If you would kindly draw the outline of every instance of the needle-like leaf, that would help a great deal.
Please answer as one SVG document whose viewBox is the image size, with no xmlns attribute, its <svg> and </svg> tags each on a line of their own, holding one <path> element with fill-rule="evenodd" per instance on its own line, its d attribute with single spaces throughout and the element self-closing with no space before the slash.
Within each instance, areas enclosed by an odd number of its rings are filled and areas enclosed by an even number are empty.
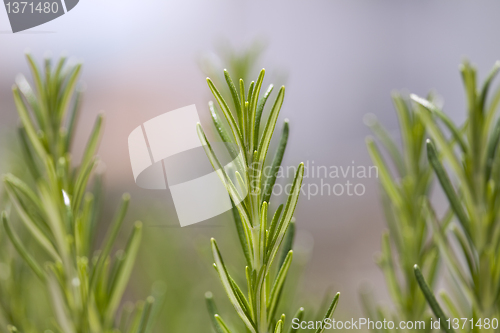
<svg viewBox="0 0 500 333">
<path fill-rule="evenodd" d="M 42 269 L 37 263 L 31 256 L 24 246 L 19 238 L 12 229 L 9 223 L 6 212 L 2 212 L 1 215 L 4 227 L 9 238 L 19 254 L 21 255 L 28 265 L 34 272 L 41 281 L 45 281 L 45 275 Z"/>
<path fill-rule="evenodd" d="M 323 323 L 324 323 L 326 319 L 332 319 L 333 315 L 338 303 L 340 295 L 340 293 L 337 293 L 333 299 L 323 319 Z M 322 325 L 323 327 L 317 329 L 316 332 L 317 333 L 322 333 L 326 330 L 325 325 Z"/>
<path fill-rule="evenodd" d="M 249 330 L 253 333 L 257 333 L 256 329 L 253 322 L 251 318 L 248 317 L 232 287 L 230 278 L 228 274 L 216 242 L 214 238 L 211 241 L 213 255 L 219 276 L 226 292 L 232 304 L 236 310 L 238 314 L 245 324 Z"/>
<path fill-rule="evenodd" d="M 205 295 L 206 304 L 208 311 L 212 324 L 213 327 L 216 332 L 217 333 L 225 333 L 224 329 L 219 322 L 220 321 L 217 321 L 215 316 L 219 315 L 218 314 L 218 311 L 215 303 L 213 299 L 213 296 L 211 292 L 207 292 Z"/>
<path fill-rule="evenodd" d="M 261 177 L 266 177 L 265 180 L 263 189 L 262 202 L 264 201 L 269 202 L 278 174 L 283 158 L 287 144 L 289 133 L 289 121 L 285 120 L 283 127 L 282 135 L 276 152 L 270 168 L 269 173 L 265 172 Z"/>
<path fill-rule="evenodd" d="M 423 293 L 434 313 L 440 320 L 442 330 L 447 333 L 451 333 L 455 331 L 447 325 L 447 318 L 444 314 L 441 308 L 427 284 L 417 264 L 416 266 L 415 264 L 414 269 L 415 276 L 420 287 Z"/>
</svg>

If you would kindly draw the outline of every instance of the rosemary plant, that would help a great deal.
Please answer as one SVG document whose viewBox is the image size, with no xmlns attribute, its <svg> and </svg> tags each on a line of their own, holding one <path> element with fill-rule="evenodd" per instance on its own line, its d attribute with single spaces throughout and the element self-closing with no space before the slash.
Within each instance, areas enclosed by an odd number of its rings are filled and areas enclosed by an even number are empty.
<svg viewBox="0 0 500 333">
<path fill-rule="evenodd" d="M 125 249 L 112 256 L 112 249 L 124 221 L 130 197 L 125 195 L 100 249 L 95 252 L 94 241 L 98 227 L 99 210 L 102 200 L 100 180 L 95 178 L 93 191 L 87 190 L 99 158 L 95 157 L 103 124 L 102 116 L 98 117 L 85 149 L 80 165 L 74 168 L 71 152 L 71 148 L 81 103 L 81 91 L 76 88 L 82 65 L 68 65 L 64 57 L 54 64 L 49 59 L 45 60 L 43 71 L 39 69 L 32 57 L 28 55 L 27 60 L 33 76 L 35 90 L 23 76 L 19 76 L 13 88 L 13 96 L 21 122 L 18 134 L 25 165 L 31 177 L 19 177 L 13 174 L 3 175 L 3 184 L 9 200 L 7 209 L 1 214 L 3 229 L 19 255 L 13 261 L 23 260 L 39 280 L 52 306 L 52 324 L 47 332 L 81 333 L 92 332 L 145 332 L 153 301 L 152 297 L 134 307 L 123 311 L 120 321 L 117 315 L 119 306 L 133 267 L 141 236 L 141 222 L 135 224 Z M 30 317 L 21 321 L 8 323 L 10 331 L 40 332 L 41 327 L 29 328 Z M 15 294 L 25 302 L 29 299 L 21 294 Z M 5 307 L 9 307 L 11 300 L 6 300 Z M 2 243 L 2 251 L 8 244 Z M 0 311 L 10 312 L 1 307 Z"/>
<path fill-rule="evenodd" d="M 391 297 L 395 305 L 394 314 L 379 305 L 375 306 L 367 294 L 362 295 L 365 310 L 368 316 L 380 320 L 391 318 L 394 322 L 421 320 L 428 316 L 425 300 L 415 279 L 413 268 L 416 263 L 423 267 L 428 281 L 433 286 L 436 279 L 438 262 L 438 253 L 436 245 L 429 237 L 429 228 L 426 222 L 427 216 L 422 209 L 424 199 L 428 196 L 432 179 L 432 170 L 425 157 L 425 145 L 426 131 L 421 119 L 409 102 L 398 93 L 393 93 L 393 100 L 398 116 L 402 139 L 402 150 L 377 120 L 374 115 L 366 115 L 365 121 L 384 147 L 391 164 L 388 164 L 372 138 L 367 139 L 368 150 L 379 171 L 382 188 L 382 199 L 388 230 L 382 237 L 382 252 L 378 259 L 378 263 L 384 274 Z M 424 331 L 429 332 L 431 328 L 427 327 Z"/>
<path fill-rule="evenodd" d="M 199 137 L 214 168 L 219 175 L 237 209 L 235 219 L 239 238 L 246 261 L 245 271 L 247 296 L 230 275 L 215 239 L 211 240 L 215 268 L 230 301 L 250 333 L 285 332 L 285 315 L 277 316 L 277 310 L 288 271 L 293 257 L 292 242 L 294 228 L 292 218 L 299 197 L 304 170 L 302 162 L 298 167 L 286 204 L 278 207 L 270 220 L 268 216 L 269 203 L 287 142 L 289 128 L 288 121 L 284 123 L 282 136 L 268 175 L 263 171 L 270 143 L 284 98 L 285 88 L 281 87 L 263 128 L 260 126 L 265 105 L 273 89 L 272 84 L 267 90 L 263 97 L 259 98 L 266 70 L 262 70 L 256 82 L 251 82 L 247 91 L 241 78 L 237 89 L 227 71 L 223 71 L 236 110 L 231 111 L 226 101 L 210 79 L 206 80 L 222 112 L 223 117 L 212 103 L 209 103 L 212 119 L 220 137 L 227 145 L 231 155 L 235 157 L 235 167 L 231 169 L 223 167 L 206 137 L 202 127 L 198 124 Z M 213 325 L 216 332 L 229 333 L 233 331 L 220 316 L 210 293 L 207 293 L 207 304 L 213 318 Z M 331 318 L 338 302 L 339 293 L 334 298 L 324 318 Z M 296 318 L 302 318 L 304 309 L 299 308 Z M 290 326 L 289 332 L 297 331 Z"/>
<path fill-rule="evenodd" d="M 412 99 L 419 105 L 419 113 L 430 137 L 427 143 L 427 155 L 430 163 L 453 212 L 455 218 L 453 222 L 443 227 L 439 226 L 435 219 L 435 214 L 428 200 L 426 207 L 432 222 L 434 238 L 451 276 L 451 283 L 448 289 L 440 294 L 446 310 L 446 315 L 427 285 L 417 265 L 415 269 L 416 278 L 434 313 L 441 321 L 442 330 L 448 332 L 497 332 L 500 312 L 500 152 L 498 148 L 500 137 L 500 121 L 497 111 L 500 100 L 500 88 L 492 94 L 491 85 L 500 68 L 500 62 L 497 62 L 481 87 L 477 84 L 476 69 L 466 61 L 459 67 L 465 90 L 467 110 L 467 119 L 463 125 L 457 126 L 431 101 L 412 95 Z"/>
</svg>

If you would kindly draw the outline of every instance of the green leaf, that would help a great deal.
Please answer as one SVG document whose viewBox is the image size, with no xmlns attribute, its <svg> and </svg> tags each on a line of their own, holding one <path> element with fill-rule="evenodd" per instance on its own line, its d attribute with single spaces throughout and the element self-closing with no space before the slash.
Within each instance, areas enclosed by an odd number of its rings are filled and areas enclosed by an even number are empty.
<svg viewBox="0 0 500 333">
<path fill-rule="evenodd" d="M 240 96 L 240 103 L 241 107 L 242 119 L 240 125 L 240 132 L 242 136 L 242 140 L 241 143 L 245 142 L 244 141 L 243 138 L 247 136 L 247 132 L 246 125 L 248 121 L 248 115 L 246 105 L 246 99 L 245 88 L 243 79 L 240 78 L 239 82 Z M 243 148 L 243 145 L 239 145 L 240 148 Z"/>
<path fill-rule="evenodd" d="M 250 121 L 250 135 L 249 139 L 250 145 L 250 151 L 253 152 L 254 150 L 254 144 L 258 137 L 258 128 L 256 132 L 256 126 L 255 128 L 256 121 L 257 105 L 261 88 L 265 74 L 265 69 L 262 69 L 260 73 L 254 88 L 251 98 L 249 107 Z"/>
<path fill-rule="evenodd" d="M 468 276 L 462 269 L 463 266 L 457 261 L 455 256 L 452 253 L 444 231 L 444 225 L 442 226 L 438 225 L 438 220 L 434 211 L 428 199 L 426 199 L 424 207 L 429 216 L 428 220 L 432 228 L 432 235 L 440 251 L 440 257 L 443 258 L 446 265 L 450 271 L 453 279 L 457 283 L 473 304 L 476 304 L 476 299 L 470 289 L 471 284 L 468 280 Z"/>
<path fill-rule="evenodd" d="M 390 155 L 397 169 L 400 176 L 405 175 L 405 167 L 403 158 L 397 146 L 385 128 L 380 124 L 375 115 L 371 114 L 366 114 L 363 119 L 366 125 L 369 126 L 376 136 L 379 139 Z"/>
<path fill-rule="evenodd" d="M 49 119 L 49 112 L 46 108 L 47 102 L 45 94 L 41 76 L 40 71 L 34 60 L 30 54 L 26 54 L 27 61 L 33 76 L 40 103 L 41 108 L 40 109 L 42 119 Z M 50 124 L 45 123 L 45 126 L 48 126 Z"/>
<path fill-rule="evenodd" d="M 226 130 L 225 125 L 222 120 L 214 106 L 213 102 L 209 102 L 209 109 L 211 113 L 213 123 L 222 141 L 226 143 L 226 147 L 229 151 L 230 155 L 235 160 L 240 153 L 234 145 L 234 141 L 229 135 Z M 237 162 L 240 160 L 238 158 Z"/>
<path fill-rule="evenodd" d="M 255 119 L 255 136 L 254 147 L 258 147 L 259 146 L 260 130 L 260 125 L 263 112 L 266 103 L 272 91 L 274 86 L 271 84 L 268 88 L 265 94 L 260 100 L 257 107 Z"/>
<path fill-rule="evenodd" d="M 417 103 L 423 106 L 423 110 L 420 111 L 427 111 L 425 112 L 419 112 L 419 114 L 426 127 L 426 130 L 430 133 L 432 138 L 439 146 L 441 150 L 443 155 L 447 160 L 450 164 L 450 166 L 455 173 L 459 180 L 462 184 L 463 189 L 463 193 L 465 197 L 468 201 L 472 202 L 470 192 L 467 186 L 467 180 L 464 174 L 461 163 L 459 163 L 454 153 L 453 148 L 449 145 L 442 132 L 431 115 L 430 116 L 431 111 L 427 107 L 429 102 L 424 99 L 412 94 L 410 98 Z"/>
<path fill-rule="evenodd" d="M 67 127 L 67 133 L 65 147 L 68 152 L 71 149 L 75 131 L 76 124 L 79 118 L 82 102 L 82 96 L 83 92 L 78 89 L 76 91 L 74 104 L 70 111 L 69 116 Z"/>
<path fill-rule="evenodd" d="M 3 223 L 4 227 L 9 238 L 17 251 L 41 281 L 45 281 L 45 276 L 43 271 L 37 263 L 31 256 L 24 246 L 19 238 L 12 229 L 9 223 L 6 212 L 2 212 L 1 216 Z"/>
<path fill-rule="evenodd" d="M 255 304 L 255 310 L 256 312 L 255 317 L 257 318 L 258 326 L 259 331 L 265 331 L 267 328 L 267 315 L 266 298 L 267 300 L 265 281 L 268 271 L 268 266 L 265 264 L 260 267 L 257 277 L 255 285 L 256 286 L 254 294 Z"/>
<path fill-rule="evenodd" d="M 28 231 L 32 234 L 34 238 L 47 252 L 55 261 L 61 260 L 61 258 L 54 247 L 52 243 L 40 228 L 21 205 L 19 196 L 18 198 L 12 188 L 6 185 L 6 190 L 8 194 L 10 199 L 14 205 L 21 219 L 24 223 Z"/>
<path fill-rule="evenodd" d="M 278 225 L 278 222 L 281 216 L 282 211 L 284 206 L 282 203 L 277 209 L 274 214 L 273 217 L 270 228 L 269 229 L 269 237 L 271 241 L 274 237 L 277 225 Z"/>
<path fill-rule="evenodd" d="M 120 206 L 108 231 L 103 243 L 104 247 L 100 254 L 96 264 L 91 275 L 90 280 L 90 289 L 94 288 L 97 281 L 100 277 L 104 264 L 110 253 L 113 245 L 121 228 L 127 212 L 130 200 L 130 195 L 126 194 L 122 196 L 122 201 Z"/>
<path fill-rule="evenodd" d="M 215 107 L 212 101 L 209 101 L 208 106 L 209 104 L 209 109 L 211 114 L 212 120 L 220 137 L 223 142 L 229 142 L 231 143 L 236 142 L 229 135 L 226 130 L 224 124 Z"/>
<path fill-rule="evenodd" d="M 116 281 L 112 287 L 109 296 L 109 300 L 106 311 L 105 318 L 105 323 L 112 323 L 114 320 L 116 312 L 130 277 L 139 248 L 142 232 L 142 222 L 136 222 L 132 233 L 129 239 L 124 252 L 125 259 L 120 268 Z"/>
<path fill-rule="evenodd" d="M 257 148 L 258 153 L 259 171 L 261 172 L 263 168 L 267 154 L 267 152 L 274 130 L 284 98 L 285 94 L 285 88 L 286 87 L 282 86 L 279 91 L 278 95 L 272 108 L 267 122 L 263 133 L 259 143 L 258 150 Z"/>
<path fill-rule="evenodd" d="M 500 69 L 500 61 L 496 61 L 492 69 L 484 82 L 479 99 L 479 103 L 478 107 L 480 110 L 484 110 L 485 108 L 488 93 L 492 82 L 498 73 Z"/>
<path fill-rule="evenodd" d="M 216 321 L 217 321 L 219 325 L 222 329 L 223 333 L 231 333 L 231 332 L 226 324 L 221 317 L 217 314 L 214 316 Z"/>
<path fill-rule="evenodd" d="M 488 141 L 486 152 L 485 174 L 484 178 L 487 182 L 490 178 L 492 173 L 491 170 L 492 169 L 495 157 L 500 140 L 500 119 L 498 119 Z"/>
<path fill-rule="evenodd" d="M 41 175 L 40 174 L 38 166 L 33 156 L 32 151 L 28 143 L 29 139 L 25 130 L 21 125 L 18 129 L 18 134 L 20 139 L 21 149 L 25 159 L 25 161 L 33 178 L 35 181 L 39 179 Z"/>
<path fill-rule="evenodd" d="M 374 163 L 378 169 L 380 180 L 386 192 L 395 206 L 398 207 L 402 207 L 403 203 L 401 196 L 398 188 L 394 182 L 394 178 L 391 174 L 381 154 L 372 138 L 367 138 L 366 143 L 371 157 Z"/>
<path fill-rule="evenodd" d="M 60 107 L 58 111 L 58 115 L 61 120 L 64 117 L 65 113 L 68 108 L 70 102 L 73 95 L 78 78 L 81 71 L 81 64 L 78 64 L 71 69 L 71 74 L 68 76 L 66 85 L 63 90 L 63 94 L 61 98 Z"/>
<path fill-rule="evenodd" d="M 240 129 L 242 126 L 242 107 L 241 102 L 239 99 L 238 93 L 234 84 L 227 70 L 225 68 L 224 72 L 224 76 L 228 86 L 230 90 L 234 105 L 235 105 L 237 118 L 240 125 Z"/>
<path fill-rule="evenodd" d="M 139 333 L 145 333 L 148 326 L 149 319 L 151 314 L 152 306 L 153 308 L 154 299 L 152 296 L 148 296 L 146 300 L 142 313 L 141 320 L 138 328 L 136 332 Z"/>
<path fill-rule="evenodd" d="M 337 293 L 333 299 L 331 304 L 326 313 L 324 317 L 323 321 L 324 323 L 326 319 L 332 319 L 333 315 L 338 303 L 340 295 L 340 293 Z M 321 327 L 323 328 L 318 328 L 316 331 L 316 333 L 323 333 L 325 329 L 325 327 Z"/>
<path fill-rule="evenodd" d="M 251 256 L 248 245 L 246 235 L 246 233 L 244 229 L 245 228 L 242 222 L 239 212 L 237 208 L 234 204 L 234 202 L 231 198 L 232 209 L 231 209 L 238 236 L 245 257 L 247 262 L 247 265 L 251 266 L 252 263 Z"/>
<path fill-rule="evenodd" d="M 212 237 L 211 241 L 212 247 L 212 251 L 216 267 L 220 278 L 224 288 L 233 306 L 240 317 L 245 324 L 248 329 L 253 333 L 257 333 L 256 329 L 253 322 L 251 318 L 248 317 L 239 300 L 238 297 L 234 291 L 232 286 L 231 281 L 217 245 L 216 241 Z"/>
<path fill-rule="evenodd" d="M 29 200 L 29 203 L 33 205 L 37 209 L 38 213 L 42 211 L 42 204 L 40 200 L 38 195 L 24 182 L 22 180 L 11 174 L 7 174 L 3 176 L 4 183 L 19 192 L 23 194 L 25 198 Z"/>
<path fill-rule="evenodd" d="M 294 251 L 290 250 L 287 255 L 284 262 L 281 266 L 273 286 L 270 295 L 269 300 L 267 306 L 269 310 L 268 315 L 268 321 L 271 321 L 275 314 L 278 306 L 280 296 L 284 286 L 285 282 L 293 257 L 293 252 Z"/>
<path fill-rule="evenodd" d="M 259 264 L 263 264 L 264 259 L 263 256 L 265 255 L 266 239 L 266 232 L 267 220 L 268 206 L 267 202 L 263 202 L 261 206 L 260 218 L 259 243 L 259 255 L 261 256 L 259 259 Z"/>
<path fill-rule="evenodd" d="M 417 264 L 414 267 L 414 271 L 416 279 L 429 305 L 434 313 L 440 320 L 442 330 L 447 333 L 451 333 L 455 331 L 451 328 L 449 328 L 446 324 L 447 317 L 444 314 L 442 310 L 434 296 L 432 292 L 428 286 Z"/>
<path fill-rule="evenodd" d="M 57 325 L 61 327 L 61 332 L 68 333 L 76 333 L 76 330 L 69 314 L 68 314 L 66 305 L 62 290 L 58 282 L 54 266 L 49 266 L 47 277 L 47 283 L 51 298 L 51 301 L 57 321 Z"/>
<path fill-rule="evenodd" d="M 443 121 L 444 125 L 448 128 L 451 133 L 453 138 L 458 142 L 461 148 L 462 152 L 467 152 L 468 150 L 467 144 L 465 142 L 460 131 L 453 123 L 451 119 L 436 106 L 431 102 L 425 99 L 419 97 L 415 95 L 412 95 L 412 99 L 416 102 L 435 115 Z"/>
<path fill-rule="evenodd" d="M 102 129 L 104 116 L 103 115 L 99 115 L 96 120 L 91 134 L 88 141 L 82 158 L 81 167 L 83 170 L 87 165 L 91 164 L 97 151 L 99 145 L 99 141 L 102 133 Z"/>
<path fill-rule="evenodd" d="M 209 87 L 217 101 L 232 131 L 234 140 L 239 148 L 243 146 L 243 137 L 239 130 L 235 120 L 225 101 L 222 96 L 213 83 L 208 77 L 207 82 Z"/>
<path fill-rule="evenodd" d="M 218 313 L 217 307 L 213 299 L 213 296 L 211 292 L 207 292 L 205 295 L 206 304 L 208 311 L 212 324 L 213 327 L 216 332 L 217 333 L 222 333 L 226 332 L 224 330 L 216 319 L 215 316 L 219 314 Z"/>
<path fill-rule="evenodd" d="M 470 226 L 470 222 L 464 210 L 461 202 L 453 187 L 449 178 L 444 168 L 439 160 L 436 150 L 431 140 L 427 140 L 427 151 L 428 159 L 430 164 L 434 170 L 441 185 L 448 199 L 450 204 L 459 220 L 469 236 L 471 231 Z"/>
<path fill-rule="evenodd" d="M 289 121 L 285 120 L 283 127 L 282 135 L 271 166 L 269 175 L 267 175 L 262 192 L 262 201 L 270 202 L 270 200 L 272 193 L 276 180 L 283 158 L 287 144 L 289 133 Z M 266 176 L 265 174 L 261 176 Z"/>
<path fill-rule="evenodd" d="M 304 316 L 304 308 L 302 307 L 300 308 L 299 308 L 295 315 L 293 316 L 294 320 L 296 317 L 300 323 L 301 322 Z M 298 330 L 298 328 L 293 328 L 293 325 L 291 325 L 289 330 L 288 333 L 296 333 Z"/>
<path fill-rule="evenodd" d="M 403 294 L 397 279 L 396 274 L 396 266 L 395 266 L 392 254 L 390 242 L 390 238 L 388 232 L 385 232 L 382 237 L 382 259 L 380 263 L 386 279 L 387 281 L 387 285 L 392 297 L 399 302 L 401 302 Z"/>
<path fill-rule="evenodd" d="M 54 237 L 56 249 L 61 257 L 62 264 L 70 268 L 70 253 L 67 238 L 68 231 L 64 222 L 61 216 L 61 212 L 59 208 L 62 206 L 62 196 L 60 192 L 55 195 L 52 194 L 47 186 L 43 183 L 39 183 L 38 187 L 39 187 L 41 201 L 44 208 L 45 218 Z"/>
<path fill-rule="evenodd" d="M 42 160 L 46 157 L 47 153 L 40 140 L 33 125 L 27 109 L 20 95 L 19 88 L 15 86 L 12 88 L 14 99 L 14 101 L 19 115 L 22 123 L 26 131 L 28 137 L 34 149 L 38 155 Z"/>
<path fill-rule="evenodd" d="M 24 96 L 32 110 L 39 128 L 46 128 L 46 120 L 41 112 L 41 109 L 38 102 L 37 97 L 33 91 L 30 84 L 24 76 L 25 75 L 18 75 L 16 78 L 16 83 L 23 96 Z"/>
<path fill-rule="evenodd" d="M 283 329 L 283 323 L 280 319 L 277 323 L 277 324 L 275 328 L 274 333 L 281 333 Z"/>
<path fill-rule="evenodd" d="M 205 151 L 214 169 L 219 176 L 219 177 L 223 182 L 227 189 L 229 194 L 234 201 L 240 203 L 244 200 L 240 195 L 235 186 L 227 174 L 225 170 L 219 161 L 214 152 L 209 142 L 206 137 L 204 132 L 200 124 L 198 122 L 197 127 L 198 135 Z M 242 215 L 244 224 L 245 222 L 250 230 L 251 228 L 250 223 L 250 219 L 248 214 L 245 210 L 241 208 L 241 203 L 237 206 Z M 247 235 L 247 242 L 250 243 L 249 235 Z"/>
<path fill-rule="evenodd" d="M 280 246 L 294 213 L 297 202 L 300 194 L 301 186 L 303 178 L 304 170 L 304 164 L 300 163 L 295 176 L 295 178 L 287 202 L 285 206 L 283 214 L 277 227 L 275 235 L 273 235 L 273 239 L 270 243 L 268 249 L 268 254 L 266 262 L 269 268 Z"/>
<path fill-rule="evenodd" d="M 284 238 L 282 248 L 283 246 L 283 248 L 280 260 L 278 261 L 278 265 L 281 267 L 288 256 L 289 252 L 292 250 L 294 241 L 296 227 L 294 219 L 292 217 L 292 219 L 289 226 Z"/>
</svg>

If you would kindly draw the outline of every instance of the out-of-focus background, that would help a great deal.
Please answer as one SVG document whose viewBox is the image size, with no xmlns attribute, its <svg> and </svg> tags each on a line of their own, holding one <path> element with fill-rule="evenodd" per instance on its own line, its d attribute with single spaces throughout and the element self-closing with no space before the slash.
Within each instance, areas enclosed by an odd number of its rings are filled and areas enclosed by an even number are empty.
<svg viewBox="0 0 500 333">
<path fill-rule="evenodd" d="M 462 1 L 271 1 L 238 2 L 221 0 L 152 1 L 82 0 L 74 10 L 54 21 L 24 32 L 12 35 L 5 10 L 0 10 L 0 161 L 2 173 L 8 168 L 7 153 L 17 122 L 17 116 L 11 95 L 11 87 L 18 72 L 29 74 L 23 54 L 28 48 L 37 59 L 67 54 L 84 63 L 83 80 L 86 86 L 85 100 L 74 155 L 79 156 L 97 113 L 105 112 L 107 125 L 99 153 L 106 166 L 107 201 L 104 216 L 111 214 L 122 192 L 131 192 L 132 200 L 129 227 L 135 218 L 144 220 L 146 228 L 141 252 L 127 299 L 145 298 L 153 284 L 166 283 L 167 300 L 160 319 L 169 332 L 182 332 L 203 329 L 208 322 L 203 303 L 203 292 L 212 288 L 220 303 L 227 303 L 212 268 L 208 239 L 215 235 L 225 249 L 237 248 L 230 213 L 187 228 L 179 228 L 172 200 L 168 191 L 142 190 L 135 185 L 128 155 L 127 137 L 134 128 L 157 115 L 195 103 L 206 127 L 210 125 L 207 104 L 211 97 L 201 65 L 210 58 L 222 69 L 227 65 L 216 56 L 224 44 L 240 53 L 258 41 L 266 45 L 251 75 L 254 80 L 261 67 L 268 69 L 267 86 L 272 78 L 288 87 L 281 117 L 290 119 L 291 134 L 283 165 L 296 165 L 302 161 L 319 166 L 355 167 L 372 165 L 363 142 L 369 131 L 361 120 L 366 113 L 373 113 L 397 136 L 397 123 L 390 96 L 392 89 L 403 89 L 423 95 L 433 88 L 444 98 L 446 112 L 458 121 L 464 118 L 464 100 L 457 66 L 463 57 L 468 57 L 476 64 L 483 78 L 500 55 L 498 39 L 500 3 L 493 1 L 468 2 Z M 298 263 L 307 265 L 305 273 L 298 282 L 302 301 L 315 303 L 328 288 L 343 293 L 337 315 L 348 318 L 362 316 L 358 291 L 364 285 L 370 286 L 382 300 L 386 295 L 384 278 L 374 262 L 384 224 L 379 202 L 377 178 L 323 179 L 331 186 L 338 183 L 364 184 L 364 195 L 319 195 L 302 197 L 296 212 L 299 252 Z M 309 177 L 304 182 L 320 185 L 320 180 Z"/>
</svg>

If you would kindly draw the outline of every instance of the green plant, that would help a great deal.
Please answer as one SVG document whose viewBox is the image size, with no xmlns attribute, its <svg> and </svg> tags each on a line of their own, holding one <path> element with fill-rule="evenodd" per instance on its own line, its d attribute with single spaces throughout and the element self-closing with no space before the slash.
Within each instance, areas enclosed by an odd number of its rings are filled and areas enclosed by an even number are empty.
<svg viewBox="0 0 500 333">
<path fill-rule="evenodd" d="M 378 167 L 382 189 L 382 199 L 388 230 L 382 237 L 382 251 L 377 262 L 384 274 L 392 300 L 395 305 L 395 311 L 391 313 L 380 305 L 374 306 L 368 294 L 362 295 L 365 311 L 370 318 L 380 320 L 392 318 L 395 322 L 421 320 L 429 317 L 425 300 L 414 277 L 414 265 L 417 264 L 423 267 L 428 281 L 432 287 L 436 280 L 439 257 L 436 244 L 429 237 L 430 230 L 427 223 L 428 215 L 422 210 L 425 199 L 429 194 L 432 181 L 432 170 L 425 157 L 425 141 L 427 133 L 421 118 L 411 103 L 398 93 L 393 93 L 393 102 L 397 112 L 402 140 L 401 149 L 377 120 L 374 115 L 366 115 L 365 122 L 372 130 L 385 149 L 390 165 L 386 160 L 371 137 L 367 139 L 368 149 L 374 163 Z M 428 324 L 426 329 L 421 331 L 429 332 L 430 328 Z"/>
<path fill-rule="evenodd" d="M 281 163 L 288 137 L 288 122 L 285 122 L 281 139 L 271 166 L 271 172 L 265 174 L 264 169 L 270 143 L 284 98 L 285 88 L 281 87 L 264 126 L 260 126 L 265 104 L 273 89 L 272 84 L 262 98 L 258 99 L 266 71 L 262 70 L 256 82 L 252 81 L 246 91 L 244 82 L 241 78 L 237 88 L 226 70 L 224 73 L 234 106 L 234 113 L 230 109 L 226 101 L 210 79 L 206 80 L 222 112 L 223 117 L 211 102 L 209 106 L 213 121 L 221 140 L 227 144 L 228 150 L 235 159 L 234 167 L 230 170 L 223 168 L 211 145 L 207 139 L 201 125 L 198 126 L 199 137 L 213 166 L 227 189 L 230 196 L 237 208 L 235 218 L 238 235 L 246 261 L 245 271 L 246 275 L 247 296 L 229 273 L 215 239 L 211 240 L 215 268 L 232 305 L 248 331 L 254 333 L 285 332 L 285 315 L 275 317 L 293 254 L 292 248 L 293 228 L 292 218 L 300 193 L 304 169 L 303 163 L 299 165 L 285 206 L 281 205 L 276 209 L 272 219 L 268 219 L 268 210 L 273 187 L 276 181 L 278 169 Z M 218 332 L 229 332 L 233 331 L 220 316 L 209 292 L 207 296 L 207 304 L 213 318 L 214 329 Z M 331 318 L 339 297 L 338 293 L 333 300 L 325 318 Z M 277 268 L 273 264 L 278 255 Z M 302 316 L 302 307 L 296 316 Z M 290 325 L 289 332 L 296 332 Z"/>
<path fill-rule="evenodd" d="M 500 137 L 500 121 L 497 111 L 500 100 L 500 88 L 492 94 L 491 85 L 500 68 L 500 62 L 497 62 L 481 87 L 477 84 L 476 69 L 465 60 L 460 68 L 465 90 L 467 110 L 467 117 L 463 126 L 458 126 L 453 122 L 431 101 L 412 95 L 412 100 L 419 105 L 419 114 L 430 136 L 427 146 L 428 159 L 445 194 L 455 218 L 449 225 L 439 226 L 429 200 L 427 200 L 426 210 L 431 218 L 434 238 L 451 277 L 451 282 L 447 291 L 443 291 L 440 295 L 448 316 L 452 317 L 450 329 L 446 323 L 447 318 L 429 289 L 417 265 L 415 269 L 416 277 L 434 313 L 441 319 L 441 328 L 447 332 L 488 332 L 498 331 L 492 322 L 500 317 L 500 152 L 498 148 Z M 466 318 L 465 324 L 460 318 Z"/>
<path fill-rule="evenodd" d="M 113 246 L 124 221 L 130 197 L 125 195 L 100 249 L 96 251 L 94 241 L 98 228 L 99 210 L 102 200 L 100 180 L 95 178 L 92 192 L 88 190 L 98 162 L 96 154 L 103 124 L 103 116 L 98 117 L 79 166 L 74 168 L 71 148 L 81 103 L 81 92 L 76 88 L 82 65 L 67 65 L 64 57 L 54 64 L 49 59 L 45 59 L 44 68 L 41 72 L 32 57 L 28 55 L 27 60 L 33 76 L 35 91 L 23 76 L 19 76 L 13 88 L 13 96 L 22 125 L 19 130 L 19 139 L 25 167 L 29 170 L 30 177 L 19 177 L 12 174 L 3 175 L 4 187 L 8 197 L 8 206 L 1 216 L 5 232 L 19 256 L 11 259 L 17 264 L 23 260 L 40 282 L 41 287 L 52 305 L 52 311 L 39 311 L 43 315 L 50 313 L 51 325 L 46 332 L 146 332 L 153 301 L 151 297 L 131 308 L 126 307 L 118 318 L 117 313 L 133 267 L 141 236 L 141 222 L 136 223 L 124 250 L 112 255 Z M 16 302 L 27 303 L 30 299 L 21 293 L 9 294 L 0 311 L 6 313 L 10 331 L 40 332 L 41 328 L 29 324 L 34 318 L 15 318 L 7 314 L 14 312 L 8 307 Z M 3 241 L 1 251 L 7 251 L 7 244 Z"/>
</svg>

